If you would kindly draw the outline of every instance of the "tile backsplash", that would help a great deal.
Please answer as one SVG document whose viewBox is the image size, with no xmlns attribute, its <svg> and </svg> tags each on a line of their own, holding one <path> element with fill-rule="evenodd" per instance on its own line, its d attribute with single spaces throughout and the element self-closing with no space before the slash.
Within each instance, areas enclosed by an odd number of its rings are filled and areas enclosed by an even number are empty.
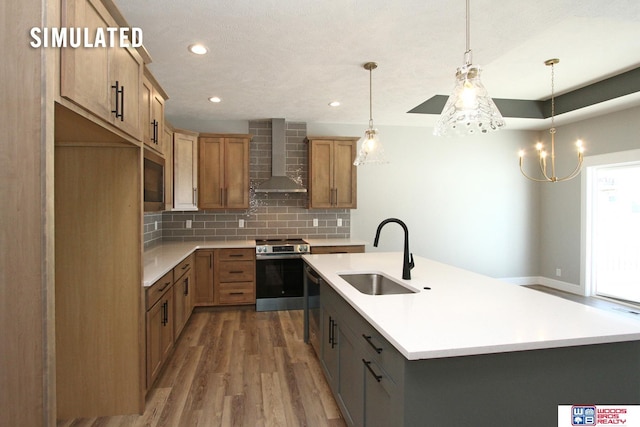
<svg viewBox="0 0 640 427">
<path fill-rule="evenodd" d="M 251 181 L 250 206 L 247 210 L 204 211 L 190 212 L 168 211 L 160 213 L 148 213 L 144 215 L 144 246 L 148 248 L 162 241 L 241 240 L 259 238 L 313 237 L 318 238 L 346 238 L 350 236 L 350 209 L 307 209 L 307 193 L 255 193 L 253 190 L 257 184 L 269 178 L 271 173 L 271 120 L 249 121 L 249 133 L 253 135 L 250 148 L 250 177 Z M 306 122 L 286 122 L 286 161 L 287 175 L 306 187 L 308 170 L 306 134 Z M 186 228 L 186 220 L 191 220 L 191 228 Z M 343 223 L 338 227 L 338 219 Z M 318 225 L 314 227 L 314 218 Z M 244 227 L 239 227 L 242 220 Z"/>
</svg>

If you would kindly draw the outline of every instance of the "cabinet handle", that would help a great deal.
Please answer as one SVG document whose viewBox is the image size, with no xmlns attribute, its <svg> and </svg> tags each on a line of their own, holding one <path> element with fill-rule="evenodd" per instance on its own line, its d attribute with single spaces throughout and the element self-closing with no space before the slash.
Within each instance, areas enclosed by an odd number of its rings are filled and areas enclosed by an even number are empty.
<svg viewBox="0 0 640 427">
<path fill-rule="evenodd" d="M 124 86 L 122 86 L 120 90 L 120 120 L 124 122 Z"/>
<path fill-rule="evenodd" d="M 238 271 L 229 271 L 230 274 L 241 274 L 245 271 L 241 270 L 236 270 Z"/>
<path fill-rule="evenodd" d="M 212 269 L 213 255 L 214 254 L 210 253 L 209 260 L 209 268 Z"/>
<path fill-rule="evenodd" d="M 162 317 L 161 322 L 163 326 L 166 326 L 167 322 L 167 301 L 165 301 L 162 305 Z"/>
<path fill-rule="evenodd" d="M 364 334 L 362 334 L 362 336 L 375 351 L 379 354 L 381 353 L 383 349 L 379 347 L 376 346 L 372 341 L 372 336 L 368 336 Z"/>
<path fill-rule="evenodd" d="M 166 282 L 162 287 L 158 289 L 158 292 L 162 292 L 172 283 L 170 282 Z"/>
<path fill-rule="evenodd" d="M 228 256 L 231 258 L 236 258 L 245 256 L 242 254 L 229 254 Z"/>
<path fill-rule="evenodd" d="M 121 101 L 123 101 L 124 87 L 120 87 L 118 79 L 116 80 L 114 85 L 111 86 L 112 89 L 115 89 L 115 109 L 110 112 L 114 113 L 116 118 L 120 118 L 123 122 L 123 112 L 121 112 L 122 107 L 121 106 Z"/>
<path fill-rule="evenodd" d="M 185 270 L 190 267 L 190 264 L 187 264 L 185 265 L 180 269 Z"/>
<path fill-rule="evenodd" d="M 330 315 L 329 317 L 329 338 L 328 343 L 331 344 L 332 344 L 332 340 L 333 326 L 333 321 Z"/>
<path fill-rule="evenodd" d="M 169 322 L 169 318 L 168 303 L 168 299 L 165 303 L 166 308 L 165 311 L 165 324 L 168 324 Z"/>
<path fill-rule="evenodd" d="M 197 189 L 195 186 L 193 189 L 193 201 L 194 205 L 198 206 L 198 198 Z"/>
<path fill-rule="evenodd" d="M 188 296 L 189 292 L 189 279 L 187 276 L 184 281 L 184 295 L 187 296 Z"/>
<path fill-rule="evenodd" d="M 231 292 L 228 294 L 233 295 L 242 295 L 245 293 L 243 292 Z"/>
<path fill-rule="evenodd" d="M 362 361 L 365 365 L 369 371 L 373 376 L 376 380 L 377 382 L 381 382 L 382 376 L 377 374 L 372 368 L 370 365 L 371 363 L 371 361 L 366 361 L 363 357 Z"/>
<path fill-rule="evenodd" d="M 157 144 L 157 126 L 158 122 L 154 119 L 151 123 L 152 127 L 152 134 L 151 141 L 152 143 Z"/>
<path fill-rule="evenodd" d="M 331 348 L 333 349 L 336 345 L 337 344 L 335 338 L 335 328 L 337 325 L 337 323 L 336 322 L 332 320 L 331 331 L 331 335 L 330 333 L 331 339 Z"/>
</svg>

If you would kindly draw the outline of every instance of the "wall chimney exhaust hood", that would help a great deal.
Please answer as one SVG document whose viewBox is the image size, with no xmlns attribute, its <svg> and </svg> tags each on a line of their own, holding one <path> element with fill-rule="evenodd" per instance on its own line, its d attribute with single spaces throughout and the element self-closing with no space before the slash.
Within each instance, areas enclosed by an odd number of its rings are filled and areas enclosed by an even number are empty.
<svg viewBox="0 0 640 427">
<path fill-rule="evenodd" d="M 307 189 L 286 175 L 286 148 L 285 119 L 272 119 L 272 165 L 271 178 L 259 184 L 254 191 L 257 193 L 278 193 L 307 192 Z"/>
</svg>

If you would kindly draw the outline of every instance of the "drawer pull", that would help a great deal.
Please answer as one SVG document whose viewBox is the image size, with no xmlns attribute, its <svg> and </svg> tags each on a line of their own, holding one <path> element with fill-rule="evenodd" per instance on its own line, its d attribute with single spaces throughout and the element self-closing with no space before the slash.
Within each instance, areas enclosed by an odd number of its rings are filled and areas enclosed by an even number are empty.
<svg viewBox="0 0 640 427">
<path fill-rule="evenodd" d="M 183 270 L 184 270 L 190 267 L 190 264 L 187 264 L 183 266 L 182 269 Z"/>
<path fill-rule="evenodd" d="M 229 295 L 242 295 L 245 293 L 243 292 L 230 292 Z"/>
<path fill-rule="evenodd" d="M 379 347 L 378 347 L 373 343 L 371 339 L 373 337 L 363 334 L 362 336 L 377 353 L 379 354 L 381 353 L 383 349 Z"/>
<path fill-rule="evenodd" d="M 240 257 L 244 257 L 244 254 L 229 254 L 229 257 L 233 257 L 235 258 Z"/>
<path fill-rule="evenodd" d="M 370 365 L 371 365 L 371 361 L 367 361 L 364 359 L 362 359 L 362 361 L 365 365 L 369 371 L 373 376 L 376 380 L 377 382 L 381 382 L 382 376 L 377 374 L 372 368 Z"/>
<path fill-rule="evenodd" d="M 170 282 L 166 282 L 162 287 L 158 289 L 158 292 L 162 292 L 172 283 Z"/>
<path fill-rule="evenodd" d="M 241 274 L 245 272 L 242 270 L 233 270 L 228 272 L 231 274 Z"/>
</svg>

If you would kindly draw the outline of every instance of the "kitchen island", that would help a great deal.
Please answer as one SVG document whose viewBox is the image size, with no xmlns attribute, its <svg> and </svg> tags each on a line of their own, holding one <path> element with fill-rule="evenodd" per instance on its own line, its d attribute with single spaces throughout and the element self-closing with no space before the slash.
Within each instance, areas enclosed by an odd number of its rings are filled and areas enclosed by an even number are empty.
<svg viewBox="0 0 640 427">
<path fill-rule="evenodd" d="M 541 426 L 556 425 L 559 404 L 640 404 L 640 321 L 531 290 L 416 256 L 411 280 L 401 280 L 402 252 L 331 255 L 306 255 L 302 258 L 322 279 L 320 289 L 320 359 L 326 375 L 347 422 L 353 425 L 407 425 Z M 340 273 L 379 272 L 415 292 L 396 295 L 368 295 L 360 292 L 344 280 Z"/>
</svg>

